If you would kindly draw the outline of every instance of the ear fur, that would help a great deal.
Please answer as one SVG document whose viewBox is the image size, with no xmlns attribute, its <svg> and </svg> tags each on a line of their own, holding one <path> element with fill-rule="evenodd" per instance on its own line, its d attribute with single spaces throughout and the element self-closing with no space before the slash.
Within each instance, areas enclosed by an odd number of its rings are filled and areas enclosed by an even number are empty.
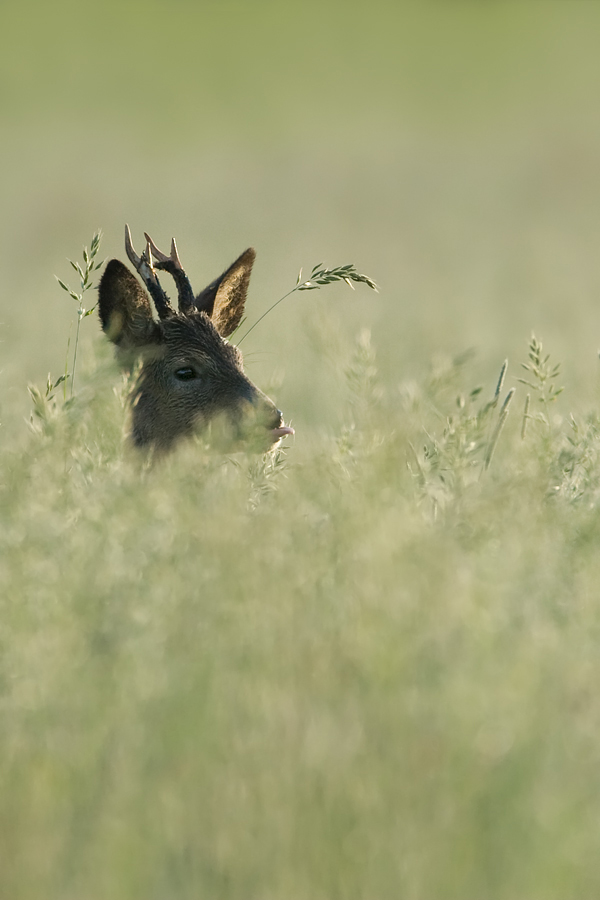
<svg viewBox="0 0 600 900">
<path fill-rule="evenodd" d="M 246 297 L 252 268 L 256 254 L 253 248 L 248 248 L 223 274 L 204 289 L 196 298 L 196 306 L 199 311 L 204 311 L 209 317 L 219 333 L 223 337 L 228 337 L 238 326 L 243 316 Z"/>
<path fill-rule="evenodd" d="M 131 349 L 148 345 L 156 340 L 158 326 L 154 320 L 148 294 L 123 263 L 116 259 L 112 259 L 108 263 L 100 281 L 98 309 L 102 327 L 109 338 L 122 349 Z"/>
</svg>

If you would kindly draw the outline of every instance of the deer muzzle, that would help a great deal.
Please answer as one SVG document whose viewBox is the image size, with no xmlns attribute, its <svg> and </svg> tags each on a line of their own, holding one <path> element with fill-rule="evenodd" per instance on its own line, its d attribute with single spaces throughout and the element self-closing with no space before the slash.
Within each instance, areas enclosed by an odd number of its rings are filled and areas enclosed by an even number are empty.
<svg viewBox="0 0 600 900">
<path fill-rule="evenodd" d="M 289 426 L 284 425 L 283 416 L 282 412 L 276 408 L 275 414 L 278 421 L 275 427 L 270 430 L 270 436 L 272 440 L 274 444 L 287 435 L 294 435 L 294 429 Z"/>
</svg>

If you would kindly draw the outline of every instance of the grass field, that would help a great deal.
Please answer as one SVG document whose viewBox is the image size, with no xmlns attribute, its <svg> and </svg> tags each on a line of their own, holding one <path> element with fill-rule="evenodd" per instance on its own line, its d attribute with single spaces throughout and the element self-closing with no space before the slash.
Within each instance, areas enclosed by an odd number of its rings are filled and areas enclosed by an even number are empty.
<svg viewBox="0 0 600 900">
<path fill-rule="evenodd" d="M 272 2 L 75 4 L 6 4 L 0 59 L 2 254 L 0 413 L 0 898 L 15 900 L 593 900 L 600 895 L 598 848 L 600 737 L 600 565 L 599 236 L 598 5 L 588 0 L 476 3 L 308 4 L 293 10 Z M 214 454 L 199 436 L 157 466 L 135 456 L 124 441 L 128 389 L 93 315 L 82 320 L 74 400 L 68 381 L 44 400 L 46 373 L 72 372 L 76 304 L 53 279 L 77 283 L 69 264 L 98 226 L 105 230 L 100 257 L 121 256 L 124 221 L 165 246 L 172 233 L 197 291 L 251 243 L 259 251 L 247 308 L 250 324 L 295 284 L 298 268 L 352 263 L 380 283 L 380 293 L 334 285 L 286 299 L 243 343 L 249 376 L 276 401 L 297 430 L 284 452 L 268 457 Z"/>
</svg>

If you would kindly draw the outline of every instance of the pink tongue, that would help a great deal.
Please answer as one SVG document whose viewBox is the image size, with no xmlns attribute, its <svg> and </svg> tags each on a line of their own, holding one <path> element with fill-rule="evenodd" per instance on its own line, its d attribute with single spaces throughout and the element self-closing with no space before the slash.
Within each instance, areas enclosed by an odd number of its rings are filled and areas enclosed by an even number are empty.
<svg viewBox="0 0 600 900">
<path fill-rule="evenodd" d="M 273 429 L 271 432 L 274 438 L 278 438 L 282 437 L 286 435 L 294 435 L 294 429 L 287 426 L 283 426 L 278 428 Z"/>
</svg>

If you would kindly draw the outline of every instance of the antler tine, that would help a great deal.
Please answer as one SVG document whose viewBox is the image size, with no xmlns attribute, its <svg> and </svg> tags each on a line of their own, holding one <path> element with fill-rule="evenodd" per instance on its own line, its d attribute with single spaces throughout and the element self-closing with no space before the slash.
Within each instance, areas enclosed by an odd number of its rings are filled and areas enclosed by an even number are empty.
<svg viewBox="0 0 600 900">
<path fill-rule="evenodd" d="M 140 275 L 153 299 L 159 318 L 164 319 L 174 315 L 174 311 L 169 302 L 168 297 L 161 285 L 156 274 L 153 257 L 154 247 L 146 235 L 147 243 L 146 248 L 141 257 L 137 255 L 133 246 L 129 227 L 126 223 L 125 230 L 125 248 L 128 257 Z"/>
<path fill-rule="evenodd" d="M 175 264 L 180 268 L 182 268 L 177 249 L 175 238 L 173 236 L 171 244 L 171 258 Z"/>
<path fill-rule="evenodd" d="M 131 232 L 127 223 L 125 226 L 125 248 L 128 257 L 136 269 L 138 270 L 142 260 L 136 253 L 132 243 Z"/>
<path fill-rule="evenodd" d="M 179 310 L 182 315 L 187 315 L 196 310 L 193 290 L 180 261 L 174 237 L 171 243 L 171 251 L 169 256 L 158 249 L 149 235 L 145 233 L 149 253 L 153 255 L 156 261 L 155 267 L 168 272 L 174 279 L 178 290 Z"/>
<path fill-rule="evenodd" d="M 172 238 L 170 255 L 168 256 L 161 251 L 158 248 L 150 236 L 146 233 L 144 233 L 148 244 L 149 245 L 156 260 L 161 263 L 172 263 L 176 268 L 183 269 L 179 257 L 175 240 L 175 238 Z"/>
<path fill-rule="evenodd" d="M 147 243 L 147 244 L 158 263 L 163 263 L 169 260 L 169 257 L 164 254 L 156 245 L 150 236 L 145 232 L 144 233 Z"/>
</svg>

